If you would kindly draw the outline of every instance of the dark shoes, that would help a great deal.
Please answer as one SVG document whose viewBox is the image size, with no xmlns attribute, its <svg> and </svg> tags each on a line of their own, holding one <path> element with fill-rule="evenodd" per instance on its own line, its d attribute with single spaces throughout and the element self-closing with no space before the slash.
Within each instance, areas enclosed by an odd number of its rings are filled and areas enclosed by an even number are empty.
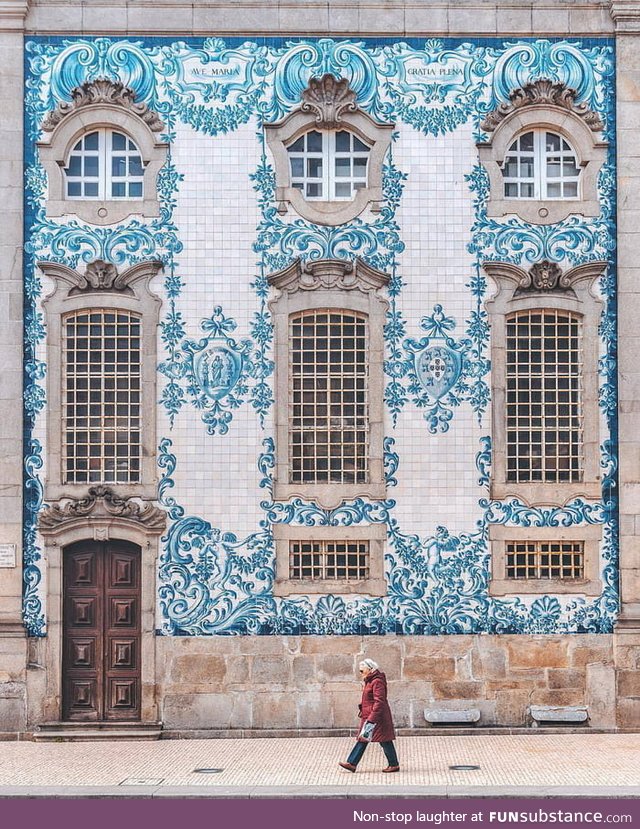
<svg viewBox="0 0 640 829">
<path fill-rule="evenodd" d="M 389 766 L 383 769 L 383 773 L 388 773 L 399 772 L 400 768 L 398 764 L 397 766 Z"/>
<path fill-rule="evenodd" d="M 350 763 L 346 762 L 341 762 L 340 761 L 339 766 L 351 772 L 356 772 L 356 766 Z"/>
</svg>

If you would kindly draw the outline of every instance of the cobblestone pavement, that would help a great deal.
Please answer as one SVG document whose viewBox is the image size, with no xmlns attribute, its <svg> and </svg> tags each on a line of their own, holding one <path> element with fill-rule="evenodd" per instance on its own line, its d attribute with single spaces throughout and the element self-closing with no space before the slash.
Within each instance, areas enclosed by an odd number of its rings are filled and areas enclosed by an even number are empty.
<svg viewBox="0 0 640 829">
<path fill-rule="evenodd" d="M 352 738 L 279 738 L 52 743 L 4 742 L 0 752 L 0 796 L 71 793 L 100 796 L 100 792 L 124 796 L 284 796 L 316 796 L 355 797 L 362 795 L 453 796 L 503 794 L 537 795 L 640 796 L 640 734 L 483 735 L 399 737 L 397 744 L 401 765 L 400 774 L 383 774 L 384 756 L 379 746 L 369 746 L 356 775 L 340 769 L 337 761 L 345 759 L 352 744 Z M 450 765 L 479 765 L 477 770 L 451 770 Z M 223 769 L 217 773 L 197 773 L 198 768 Z"/>
</svg>

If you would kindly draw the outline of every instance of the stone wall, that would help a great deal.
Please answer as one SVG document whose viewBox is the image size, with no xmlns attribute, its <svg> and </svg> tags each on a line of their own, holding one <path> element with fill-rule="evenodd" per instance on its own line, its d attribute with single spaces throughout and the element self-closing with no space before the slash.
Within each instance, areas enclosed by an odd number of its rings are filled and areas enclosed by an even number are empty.
<svg viewBox="0 0 640 829">
<path fill-rule="evenodd" d="M 397 728 L 415 729 L 428 727 L 423 714 L 425 707 L 456 709 L 474 706 L 481 711 L 480 726 L 529 726 L 529 705 L 588 705 L 591 727 L 606 729 L 615 728 L 615 679 L 611 636 L 597 635 L 549 636 L 515 636 L 464 635 L 424 637 L 250 637 L 182 638 L 158 637 L 158 695 L 161 719 L 167 732 L 206 730 L 224 731 L 263 730 L 286 732 L 297 730 L 344 730 L 356 727 L 359 697 L 358 662 L 365 657 L 374 658 L 388 675 L 390 700 Z"/>
</svg>

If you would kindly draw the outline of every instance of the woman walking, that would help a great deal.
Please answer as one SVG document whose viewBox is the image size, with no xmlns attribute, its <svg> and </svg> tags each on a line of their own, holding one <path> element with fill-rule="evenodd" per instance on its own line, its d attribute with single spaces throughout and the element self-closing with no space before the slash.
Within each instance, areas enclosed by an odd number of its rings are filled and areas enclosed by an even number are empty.
<svg viewBox="0 0 640 829">
<path fill-rule="evenodd" d="M 391 713 L 387 700 L 387 684 L 385 674 L 379 670 L 377 663 L 370 659 L 365 659 L 358 665 L 363 682 L 362 700 L 360 706 L 360 729 L 356 743 L 346 762 L 338 763 L 341 767 L 351 772 L 355 772 L 358 764 L 364 753 L 369 742 L 379 742 L 385 754 L 388 766 L 381 771 L 388 773 L 399 771 L 399 764 L 394 744 L 395 734 Z"/>
</svg>

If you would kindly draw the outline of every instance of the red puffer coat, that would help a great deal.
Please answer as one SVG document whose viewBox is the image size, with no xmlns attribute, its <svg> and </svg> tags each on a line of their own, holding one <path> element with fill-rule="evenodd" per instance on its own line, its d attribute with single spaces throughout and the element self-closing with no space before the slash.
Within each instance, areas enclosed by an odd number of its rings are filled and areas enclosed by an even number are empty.
<svg viewBox="0 0 640 829">
<path fill-rule="evenodd" d="M 360 724 L 360 731 L 366 721 L 377 724 L 372 736 L 372 742 L 387 742 L 395 739 L 395 732 L 391 712 L 387 700 L 387 683 L 385 674 L 378 670 L 374 670 L 365 677 L 360 710 L 361 717 Z"/>
</svg>

